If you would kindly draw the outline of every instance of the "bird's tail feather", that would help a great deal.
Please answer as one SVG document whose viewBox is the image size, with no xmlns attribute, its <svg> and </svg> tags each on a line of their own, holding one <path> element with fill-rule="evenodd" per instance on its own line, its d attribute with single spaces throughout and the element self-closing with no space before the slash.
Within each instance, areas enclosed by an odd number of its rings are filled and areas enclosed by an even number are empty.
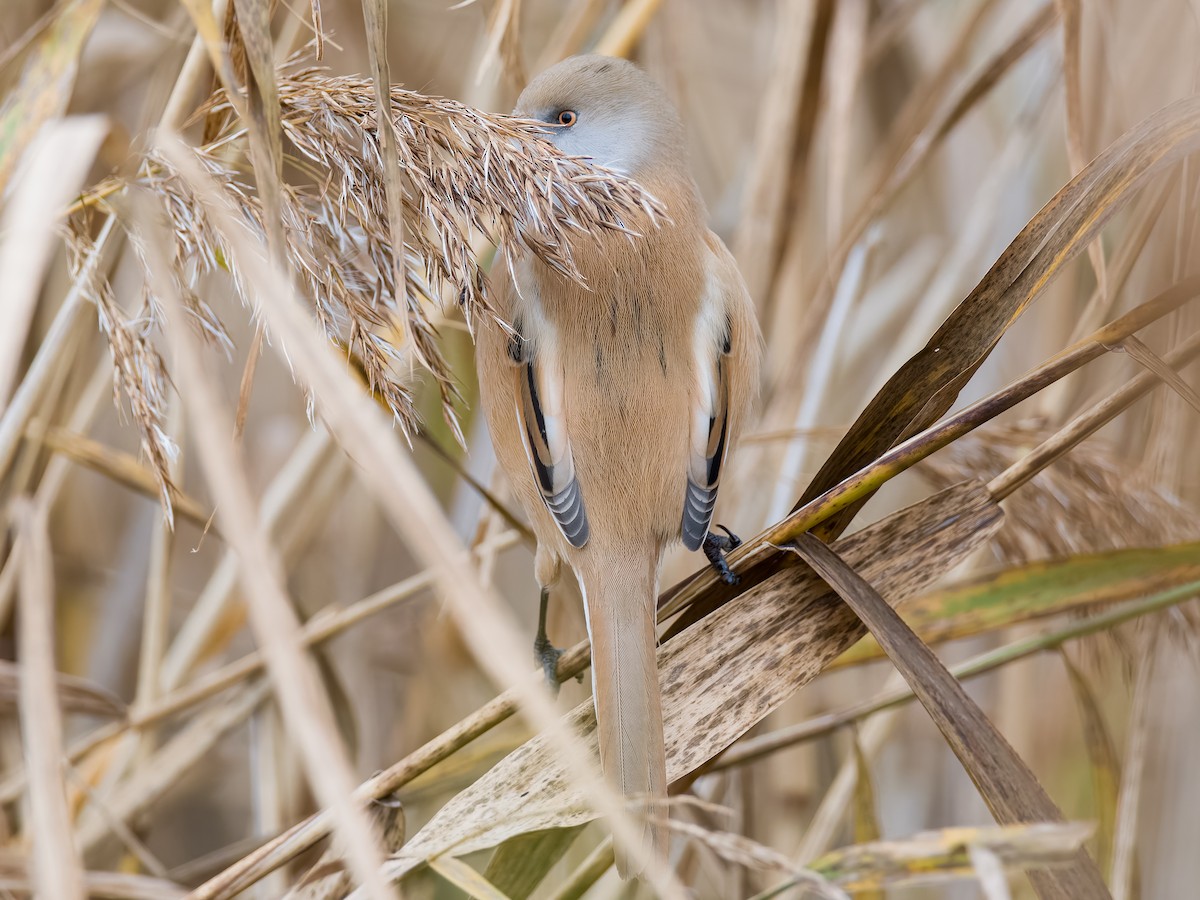
<svg viewBox="0 0 1200 900">
<path fill-rule="evenodd" d="M 589 629 L 592 643 L 593 691 L 597 710 L 600 759 L 607 779 L 626 797 L 642 797 L 646 802 L 629 807 L 634 816 L 664 818 L 667 813 L 664 803 L 667 786 L 662 712 L 656 658 L 655 608 L 657 595 L 658 564 L 657 554 L 651 559 L 626 556 L 631 565 L 593 573 L 585 585 Z M 646 822 L 643 834 L 646 848 L 655 858 L 666 859 L 667 827 Z M 616 865 L 623 879 L 639 875 L 637 863 L 617 847 Z"/>
</svg>

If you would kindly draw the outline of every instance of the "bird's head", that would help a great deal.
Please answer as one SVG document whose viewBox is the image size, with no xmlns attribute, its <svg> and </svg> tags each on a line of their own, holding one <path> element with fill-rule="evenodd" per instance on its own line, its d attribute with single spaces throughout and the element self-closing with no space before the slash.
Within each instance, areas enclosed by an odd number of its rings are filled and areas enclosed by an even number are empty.
<svg viewBox="0 0 1200 900">
<path fill-rule="evenodd" d="M 686 167 L 684 131 L 676 110 L 661 87 L 643 71 L 628 61 L 593 54 L 569 58 L 544 71 L 531 81 L 519 97 L 513 114 L 543 122 L 548 138 L 567 154 L 589 158 L 596 164 L 636 178 L 660 166 Z"/>
</svg>

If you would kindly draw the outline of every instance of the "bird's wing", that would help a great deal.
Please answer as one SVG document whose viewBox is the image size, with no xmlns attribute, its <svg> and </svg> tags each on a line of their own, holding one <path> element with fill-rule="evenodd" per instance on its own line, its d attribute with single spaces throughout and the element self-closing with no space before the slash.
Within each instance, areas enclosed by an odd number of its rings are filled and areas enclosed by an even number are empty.
<svg viewBox="0 0 1200 900">
<path fill-rule="evenodd" d="M 721 470 L 730 444 L 731 382 L 734 367 L 731 355 L 734 336 L 730 310 L 732 302 L 745 294 L 745 288 L 727 251 L 714 236 L 709 245 L 709 269 L 706 292 L 694 330 L 693 343 L 696 382 L 692 392 L 687 483 L 681 527 L 682 542 L 690 550 L 699 549 L 708 533 L 716 502 Z"/>
<path fill-rule="evenodd" d="M 511 338 L 509 356 L 519 368 L 517 381 L 516 410 L 523 445 L 543 501 L 571 546 L 582 548 L 589 538 L 589 526 L 582 494 L 576 475 L 564 417 L 562 367 L 553 352 L 546 349 L 534 356 L 528 342 L 517 333 Z"/>
</svg>

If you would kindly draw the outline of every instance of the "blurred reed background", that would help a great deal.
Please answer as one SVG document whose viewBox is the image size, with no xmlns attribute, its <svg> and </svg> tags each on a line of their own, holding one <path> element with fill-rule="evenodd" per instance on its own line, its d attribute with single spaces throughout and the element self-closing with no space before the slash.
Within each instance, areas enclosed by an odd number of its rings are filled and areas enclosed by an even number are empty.
<svg viewBox="0 0 1200 900">
<path fill-rule="evenodd" d="M 1197 891 L 1200 722 L 1191 599 L 1200 589 L 1196 373 L 1171 374 L 1162 357 L 1197 338 L 1197 203 L 1196 150 L 1200 7 L 1185 0 L 626 0 L 329 0 L 227 3 L 204 0 L 6 0 L 0 13 L 0 410 L 0 486 L 9 528 L 0 583 L 5 718 L 0 720 L 1 892 L 127 897 L 214 896 L 284 896 L 325 847 L 267 848 L 261 870 L 240 862 L 351 784 L 406 761 L 392 805 L 374 808 L 386 845 L 308 876 L 306 896 L 344 896 L 348 883 L 535 731 L 521 716 L 492 727 L 435 766 L 415 751 L 487 704 L 499 691 L 429 562 L 455 545 L 426 546 L 394 523 L 396 504 L 422 509 L 379 465 L 390 457 L 325 425 L 340 382 L 245 309 L 260 285 L 221 222 L 213 192 L 241 184 L 243 221 L 289 223 L 264 238 L 354 363 L 343 367 L 394 413 L 391 443 L 435 493 L 478 575 L 461 589 L 502 597 L 531 641 L 537 600 L 528 540 L 475 486 L 508 503 L 477 408 L 469 331 L 456 299 L 483 311 L 468 253 L 490 263 L 488 244 L 456 220 L 433 232 L 424 192 L 447 182 L 417 182 L 424 132 L 408 136 L 407 175 L 379 162 L 365 136 L 376 94 L 357 80 L 336 102 L 359 104 L 347 132 L 319 122 L 306 103 L 331 102 L 319 78 L 388 72 L 371 47 L 384 47 L 393 85 L 505 113 L 530 74 L 566 55 L 594 48 L 635 58 L 669 89 L 689 130 L 693 167 L 717 230 L 735 252 L 759 309 L 767 350 L 762 400 L 723 491 L 718 519 L 749 538 L 941 416 L 996 392 L 1085 337 L 1096 361 L 1049 378 L 1045 389 L 895 477 L 855 520 L 855 530 L 963 481 L 981 481 L 1006 514 L 959 566 L 913 557 L 930 582 L 904 610 L 948 665 L 995 654 L 968 689 L 1070 820 L 1096 823 L 1086 845 L 1117 899 L 1191 897 Z M 923 830 L 991 825 L 989 808 L 920 703 L 880 709 L 870 703 L 904 681 L 862 646 L 773 708 L 709 773 L 691 781 L 674 817 L 699 829 L 677 834 L 673 872 L 698 897 L 795 896 L 798 865 L 868 897 L 1035 896 L 1020 869 L 1038 857 L 1039 835 L 942 834 L 922 848 L 900 842 Z M 621 896 L 600 823 L 547 840 L 474 853 L 417 870 L 400 882 L 405 896 Z M 266 631 L 291 642 L 287 608 L 247 597 L 236 552 L 262 548 L 265 533 L 282 561 L 284 594 L 262 557 L 262 589 L 329 637 L 312 648 L 327 705 L 298 681 L 293 712 L 250 655 Z M 882 420 L 900 396 L 917 424 L 874 447 L 860 432 L 805 493 L 854 421 Z M 869 402 L 966 297 L 982 298 L 923 357 L 928 364 L 864 414 Z M 314 784 L 312 734 L 329 708 L 349 764 Z M 555 595 L 549 633 L 567 647 L 585 636 L 577 592 L 566 587 Z M 1033 233 L 1017 234 L 1091 159 L 1131 134 Z M 157 125 L 205 149 L 208 195 Z M 225 412 L 200 430 L 187 372 L 213 390 Z M 1112 398 L 1139 378 L 1167 380 L 1114 418 Z M 495 200 L 493 237 L 525 236 L 522 214 Z M 372 180 L 367 212 L 344 214 L 351 178 Z M 702 565 L 695 554 L 670 557 L 662 582 L 672 586 Z M 1029 283 L 987 273 L 1011 244 Z M 1138 329 L 1096 330 L 1164 295 Z M 235 102 L 202 106 L 229 77 L 253 89 Z M 557 703 L 563 711 L 587 698 L 586 685 L 568 680 Z M 416 118 L 460 115 L 393 94 Z M 782 675 L 767 668 L 737 687 L 762 694 Z M 236 410 L 241 455 L 221 462 Z M 955 350 L 961 371 L 940 372 L 931 354 Z M 962 877 L 905 884 L 918 871 L 939 868 Z M 870 858 L 829 850 L 883 840 Z M 267 652 L 276 676 L 301 656 Z M 397 233 L 407 233 L 413 255 L 390 254 Z M 434 129 L 450 155 L 471 146 Z M 315 74 L 314 15 L 326 73 Z M 646 202 L 618 183 L 614 202 Z M 387 302 L 398 270 L 409 292 Z M 476 126 L 502 142 L 501 119 Z M 443 278 L 429 260 L 455 255 Z M 363 822 L 343 809 L 338 828 Z"/>
</svg>

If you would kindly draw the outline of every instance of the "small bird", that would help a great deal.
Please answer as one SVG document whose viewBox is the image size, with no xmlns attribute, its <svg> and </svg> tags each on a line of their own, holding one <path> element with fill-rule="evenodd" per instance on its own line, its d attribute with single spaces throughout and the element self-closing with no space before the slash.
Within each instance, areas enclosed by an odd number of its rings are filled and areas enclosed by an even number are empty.
<svg viewBox="0 0 1200 900">
<path fill-rule="evenodd" d="M 579 581 L 592 649 L 592 672 L 601 764 L 608 779 L 645 814 L 665 817 L 666 775 L 662 712 L 656 665 L 656 604 L 660 566 L 665 550 L 679 539 L 690 550 L 702 549 L 727 580 L 735 580 L 722 555 L 737 539 L 709 534 L 722 468 L 757 391 L 761 337 L 750 298 L 729 250 L 707 227 L 707 211 L 688 167 L 683 126 L 665 91 L 639 68 L 621 59 L 589 55 L 566 59 L 536 77 L 520 95 L 513 114 L 542 122 L 549 140 L 566 152 L 631 177 L 666 205 L 669 221 L 624 221 L 637 238 L 615 231 L 600 236 L 580 235 L 569 248 L 585 285 L 564 277 L 521 248 L 509 247 L 511 265 L 499 261 L 494 270 L 494 310 L 510 329 L 485 320 L 478 329 L 477 362 L 482 399 L 496 455 L 537 535 L 536 577 L 543 590 L 536 654 L 553 684 L 558 653 L 544 635 L 547 594 L 566 561 Z M 667 846 L 664 827 L 646 825 L 648 848 L 661 858 Z M 624 878 L 638 874 L 620 852 L 617 866 Z"/>
</svg>

